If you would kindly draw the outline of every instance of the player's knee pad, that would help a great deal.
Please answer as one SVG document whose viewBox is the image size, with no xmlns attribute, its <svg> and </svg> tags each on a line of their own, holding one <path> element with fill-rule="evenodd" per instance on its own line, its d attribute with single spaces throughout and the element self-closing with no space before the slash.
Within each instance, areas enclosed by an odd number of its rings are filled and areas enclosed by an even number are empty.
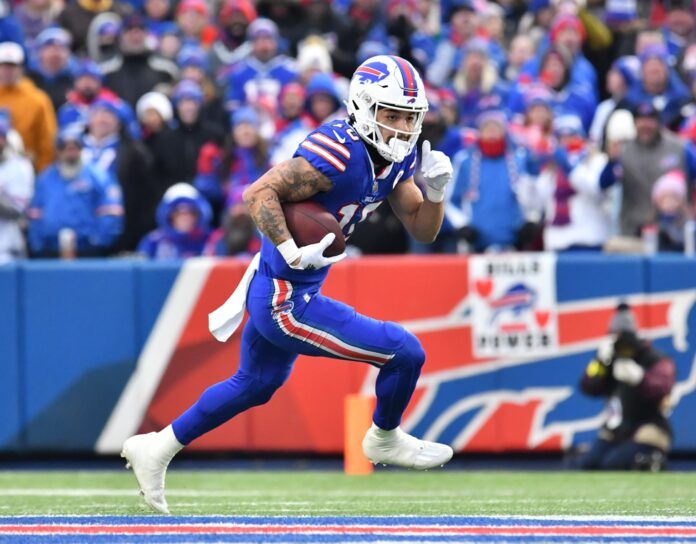
<svg viewBox="0 0 696 544">
<path fill-rule="evenodd" d="M 404 338 L 402 346 L 398 350 L 396 354 L 388 365 L 397 366 L 402 366 L 411 368 L 419 372 L 425 361 L 425 353 L 417 337 L 404 329 Z"/>
</svg>

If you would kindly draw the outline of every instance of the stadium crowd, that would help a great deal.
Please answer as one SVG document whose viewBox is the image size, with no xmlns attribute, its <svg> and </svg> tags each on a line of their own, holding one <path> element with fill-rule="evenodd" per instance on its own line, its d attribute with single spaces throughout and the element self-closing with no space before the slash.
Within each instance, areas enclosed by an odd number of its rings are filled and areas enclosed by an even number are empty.
<svg viewBox="0 0 696 544">
<path fill-rule="evenodd" d="M 358 65 L 376 54 L 395 54 L 411 60 L 425 78 L 430 106 L 421 136 L 454 159 L 455 170 L 444 226 L 434 246 L 422 246 L 409 240 L 386 204 L 373 213 L 348 241 L 355 253 L 466 252 L 521 250 L 693 251 L 692 185 L 696 178 L 696 1 L 688 0 L 384 0 L 66 0 L 0 0 L 0 259 L 142 254 L 154 258 L 251 254 L 259 249 L 258 233 L 242 201 L 242 190 L 271 166 L 289 158 L 308 133 L 325 121 L 343 117 L 349 78 Z"/>
</svg>

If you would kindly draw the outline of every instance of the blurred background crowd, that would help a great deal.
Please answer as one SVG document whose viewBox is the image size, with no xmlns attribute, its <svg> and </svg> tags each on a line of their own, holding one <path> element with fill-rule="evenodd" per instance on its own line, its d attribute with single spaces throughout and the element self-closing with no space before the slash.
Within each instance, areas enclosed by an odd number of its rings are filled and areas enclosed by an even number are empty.
<svg viewBox="0 0 696 544">
<path fill-rule="evenodd" d="M 360 63 L 377 54 L 397 54 L 411 61 L 424 77 L 430 105 L 421 137 L 452 157 L 455 168 L 444 226 L 435 244 L 424 247 L 410 240 L 386 203 L 365 220 L 348 241 L 352 253 L 539 251 L 693 251 L 692 184 L 696 179 L 696 0 L 257 0 L 0 0 L 0 258 L 104 256 L 138 254 L 160 259 L 207 255 L 247 255 L 259 250 L 259 236 L 240 197 L 244 189 L 270 167 L 290 157 L 309 132 L 327 120 L 343 117 L 349 77 Z"/>
</svg>

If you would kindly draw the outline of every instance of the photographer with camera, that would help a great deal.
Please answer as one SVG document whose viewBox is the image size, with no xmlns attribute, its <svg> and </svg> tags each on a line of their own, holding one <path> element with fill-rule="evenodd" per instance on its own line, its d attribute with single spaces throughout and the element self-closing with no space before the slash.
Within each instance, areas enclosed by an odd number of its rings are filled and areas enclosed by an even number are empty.
<svg viewBox="0 0 696 544">
<path fill-rule="evenodd" d="M 580 381 L 580 387 L 586 395 L 608 397 L 606 417 L 596 440 L 588 451 L 575 460 L 574 467 L 585 470 L 643 470 L 658 471 L 663 469 L 672 440 L 672 431 L 665 414 L 668 410 L 670 393 L 675 381 L 676 370 L 672 359 L 656 351 L 648 341 L 638 336 L 635 318 L 627 304 L 620 303 L 609 325 L 610 338 L 601 344 L 594 359 L 590 362 Z"/>
</svg>

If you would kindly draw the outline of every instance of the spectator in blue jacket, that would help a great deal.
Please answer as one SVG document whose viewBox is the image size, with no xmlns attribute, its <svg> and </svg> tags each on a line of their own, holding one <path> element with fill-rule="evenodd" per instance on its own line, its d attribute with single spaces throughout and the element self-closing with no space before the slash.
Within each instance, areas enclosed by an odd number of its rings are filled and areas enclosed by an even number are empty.
<svg viewBox="0 0 696 544">
<path fill-rule="evenodd" d="M 71 38 L 68 32 L 60 28 L 47 28 L 39 34 L 34 43 L 36 51 L 29 59 L 26 74 L 35 84 L 49 95 L 56 111 L 65 103 L 67 94 L 73 84 L 74 73 L 77 63 L 70 52 Z"/>
<path fill-rule="evenodd" d="M 317 127 L 336 115 L 341 107 L 341 102 L 334 81 L 330 75 L 322 73 L 315 73 L 312 77 L 307 87 L 306 107 L 306 111 L 312 121 Z"/>
<path fill-rule="evenodd" d="M 571 70 L 572 60 L 567 50 L 561 47 L 552 47 L 546 51 L 541 62 L 541 70 L 537 80 L 530 80 L 528 76 L 522 76 L 510 94 L 508 106 L 512 114 L 522 114 L 525 110 L 525 96 L 530 88 L 536 86 L 539 82 L 545 85 L 551 93 L 550 105 L 554 115 L 571 114 L 578 116 L 582 120 L 584 129 L 588 131 L 595 111 L 596 103 L 592 93 L 587 91 L 587 85 L 575 83 L 572 78 Z"/>
<path fill-rule="evenodd" d="M 585 29 L 578 17 L 568 14 L 561 14 L 555 18 L 551 27 L 549 37 L 550 43 L 540 45 L 536 56 L 523 68 L 522 72 L 534 78 L 542 76 L 543 66 L 543 59 L 549 48 L 553 47 L 563 49 L 568 52 L 570 61 L 569 68 L 569 81 L 581 89 L 582 93 L 588 95 L 588 99 L 594 104 L 598 98 L 598 80 L 596 70 L 582 52 L 582 44 L 586 35 Z"/>
<path fill-rule="evenodd" d="M 460 229 L 460 235 L 474 252 L 511 249 L 518 244 L 520 231 L 524 223 L 523 213 L 516 194 L 516 186 L 520 175 L 524 173 L 526 157 L 523 148 L 515 148 L 506 135 L 506 119 L 502 110 L 483 112 L 478 119 L 479 139 L 476 144 L 463 150 L 454 157 L 455 180 L 447 215 L 453 226 Z"/>
<path fill-rule="evenodd" d="M 460 120 L 460 124 L 471 127 L 475 126 L 477 116 L 481 111 L 495 109 L 502 109 L 507 105 L 508 90 L 506 85 L 500 80 L 496 66 L 490 59 L 487 44 L 484 40 L 472 39 L 465 48 L 460 67 L 454 77 L 453 84 L 458 100 Z"/>
<path fill-rule="evenodd" d="M 73 240 L 75 253 L 77 257 L 100 256 L 107 255 L 122 231 L 124 212 L 120 187 L 115 182 L 93 167 L 82 162 L 82 128 L 71 126 L 61 130 L 56 140 L 57 161 L 46 169 L 37 179 L 34 196 L 27 212 L 29 219 L 29 242 L 33 254 L 42 257 L 56 257 L 62 252 L 58 240 L 67 232 Z"/>
<path fill-rule="evenodd" d="M 628 103 L 633 107 L 642 103 L 651 102 L 660 114 L 661 123 L 670 128 L 677 128 L 673 125 L 680 120 L 681 107 L 689 101 L 690 95 L 688 88 L 681 80 L 675 71 L 669 66 L 668 59 L 669 54 L 665 46 L 657 44 L 644 47 L 639 56 L 641 66 L 640 79 L 636 81 L 630 90 L 626 98 Z"/>
<path fill-rule="evenodd" d="M 269 100 L 272 104 L 276 104 L 281 88 L 287 83 L 298 78 L 294 61 L 288 57 L 279 53 L 279 32 L 276 24 L 269 19 L 259 18 L 249 25 L 247 36 L 252 45 L 251 55 L 234 66 L 227 82 L 226 108 L 231 112 L 243 104 L 252 105 L 264 100 Z"/>
<path fill-rule="evenodd" d="M 153 259 L 165 260 L 172 259 L 179 259 L 201 255 L 208 235 L 211 218 L 211 211 L 209 205 L 193 186 L 185 183 L 178 183 L 169 188 L 165 193 L 157 210 L 157 218 L 158 228 L 145 236 L 138 246 L 138 253 Z"/>
</svg>

